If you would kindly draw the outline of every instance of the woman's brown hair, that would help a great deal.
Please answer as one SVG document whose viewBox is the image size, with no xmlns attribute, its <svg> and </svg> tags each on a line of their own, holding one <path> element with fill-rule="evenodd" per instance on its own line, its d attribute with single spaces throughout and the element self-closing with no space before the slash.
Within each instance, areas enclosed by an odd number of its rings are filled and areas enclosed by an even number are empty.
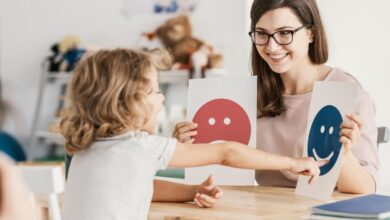
<svg viewBox="0 0 390 220">
<path fill-rule="evenodd" d="M 304 25 L 310 26 L 313 34 L 313 41 L 309 46 L 309 57 L 312 63 L 317 64 L 322 64 L 326 62 L 328 58 L 328 48 L 326 36 L 316 1 L 317 0 L 254 0 L 251 9 L 251 30 L 254 30 L 256 24 L 262 16 L 268 11 L 280 8 L 290 8 L 296 15 Z M 258 52 L 254 43 L 252 43 L 251 62 L 252 71 L 254 75 L 257 75 L 258 84 L 257 89 L 257 113 L 258 117 L 273 117 L 282 114 L 287 108 L 284 103 L 283 96 L 285 88 L 280 75 L 273 72 L 264 59 L 262 59 Z"/>
<path fill-rule="evenodd" d="M 149 53 L 127 49 L 116 49 L 114 50 L 101 50 L 93 54 L 82 59 L 73 72 L 69 87 L 69 93 L 70 105 L 64 113 L 60 124 L 61 132 L 65 139 L 65 147 L 68 153 L 72 154 L 87 148 L 94 141 L 96 137 L 111 137 L 125 132 L 129 130 L 138 130 L 145 124 L 150 111 L 149 106 L 146 101 L 146 97 L 152 90 L 149 74 L 153 67 L 160 69 L 167 69 L 171 64 L 171 57 L 166 51 L 160 50 L 156 50 Z"/>
</svg>

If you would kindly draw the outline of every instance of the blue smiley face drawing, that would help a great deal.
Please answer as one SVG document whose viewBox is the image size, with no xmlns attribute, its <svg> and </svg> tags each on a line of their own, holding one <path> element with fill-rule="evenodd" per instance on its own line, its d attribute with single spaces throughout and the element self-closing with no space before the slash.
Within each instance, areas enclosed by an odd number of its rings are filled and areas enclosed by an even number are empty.
<svg viewBox="0 0 390 220">
<path fill-rule="evenodd" d="M 324 160 L 328 160 L 330 162 L 320 168 L 320 176 L 327 174 L 333 167 L 337 160 L 342 145 L 339 141 L 340 136 L 339 134 L 340 130 L 340 126 L 342 122 L 342 117 L 340 113 L 337 108 L 331 105 L 327 105 L 320 110 L 316 115 L 312 123 L 308 139 L 307 152 L 309 157 L 313 157 L 317 161 Z"/>
</svg>

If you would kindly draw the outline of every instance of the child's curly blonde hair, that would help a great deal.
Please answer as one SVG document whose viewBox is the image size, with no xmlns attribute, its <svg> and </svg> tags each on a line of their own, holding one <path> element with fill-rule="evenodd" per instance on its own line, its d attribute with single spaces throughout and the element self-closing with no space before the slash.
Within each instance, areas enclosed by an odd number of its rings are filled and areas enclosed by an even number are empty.
<svg viewBox="0 0 390 220">
<path fill-rule="evenodd" d="M 138 130 L 146 123 L 150 112 L 150 108 L 146 101 L 146 97 L 152 90 L 149 74 L 154 66 L 158 70 L 169 68 L 172 62 L 172 58 L 166 50 L 155 50 L 149 53 L 127 49 L 116 49 L 114 50 L 101 50 L 81 60 L 73 72 L 69 88 L 69 92 L 70 106 L 65 110 L 60 123 L 61 132 L 65 139 L 65 148 L 68 153 L 72 154 L 85 149 L 94 141 L 96 137 L 111 137 L 125 132 L 129 130 Z"/>
</svg>

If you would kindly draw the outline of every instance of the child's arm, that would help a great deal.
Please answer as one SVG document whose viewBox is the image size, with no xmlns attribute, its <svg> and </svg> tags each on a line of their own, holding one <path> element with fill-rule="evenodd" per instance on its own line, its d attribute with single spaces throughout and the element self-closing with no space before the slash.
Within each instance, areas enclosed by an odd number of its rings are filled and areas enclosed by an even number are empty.
<svg viewBox="0 0 390 220">
<path fill-rule="evenodd" d="M 176 183 L 160 180 L 154 180 L 154 191 L 152 201 L 159 202 L 159 201 L 170 202 L 188 202 L 193 201 L 200 207 L 212 207 L 222 195 L 222 190 L 214 185 L 214 180 L 213 176 L 209 176 L 202 184 L 198 185 L 188 185 Z"/>
<path fill-rule="evenodd" d="M 219 164 L 232 167 L 249 169 L 270 170 L 288 170 L 298 174 L 310 176 L 309 183 L 315 180 L 318 176 L 320 172 L 319 167 L 327 163 L 327 161 L 315 162 L 313 158 L 293 158 L 277 155 L 254 149 L 242 144 L 234 142 L 227 142 L 216 144 L 184 144 L 178 142 L 175 151 L 169 164 L 172 167 L 186 167 L 201 166 L 213 164 Z"/>
</svg>

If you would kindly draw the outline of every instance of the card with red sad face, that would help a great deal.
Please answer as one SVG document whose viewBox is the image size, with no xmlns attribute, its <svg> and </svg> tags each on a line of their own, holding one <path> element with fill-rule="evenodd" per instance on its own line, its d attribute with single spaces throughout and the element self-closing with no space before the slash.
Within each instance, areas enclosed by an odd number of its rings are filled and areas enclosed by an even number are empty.
<svg viewBox="0 0 390 220">
<path fill-rule="evenodd" d="M 198 124 L 197 131 L 197 135 L 193 137 L 195 139 L 194 143 L 217 143 L 225 141 L 235 141 L 255 148 L 256 144 L 256 88 L 257 78 L 254 76 L 233 76 L 229 77 L 220 77 L 190 80 L 189 85 L 187 104 L 187 120 Z M 214 173 L 217 185 L 254 185 L 254 171 L 225 167 L 217 165 L 209 166 L 194 168 L 189 168 L 185 170 L 185 179 L 187 183 L 196 184 L 209 175 Z"/>
</svg>

